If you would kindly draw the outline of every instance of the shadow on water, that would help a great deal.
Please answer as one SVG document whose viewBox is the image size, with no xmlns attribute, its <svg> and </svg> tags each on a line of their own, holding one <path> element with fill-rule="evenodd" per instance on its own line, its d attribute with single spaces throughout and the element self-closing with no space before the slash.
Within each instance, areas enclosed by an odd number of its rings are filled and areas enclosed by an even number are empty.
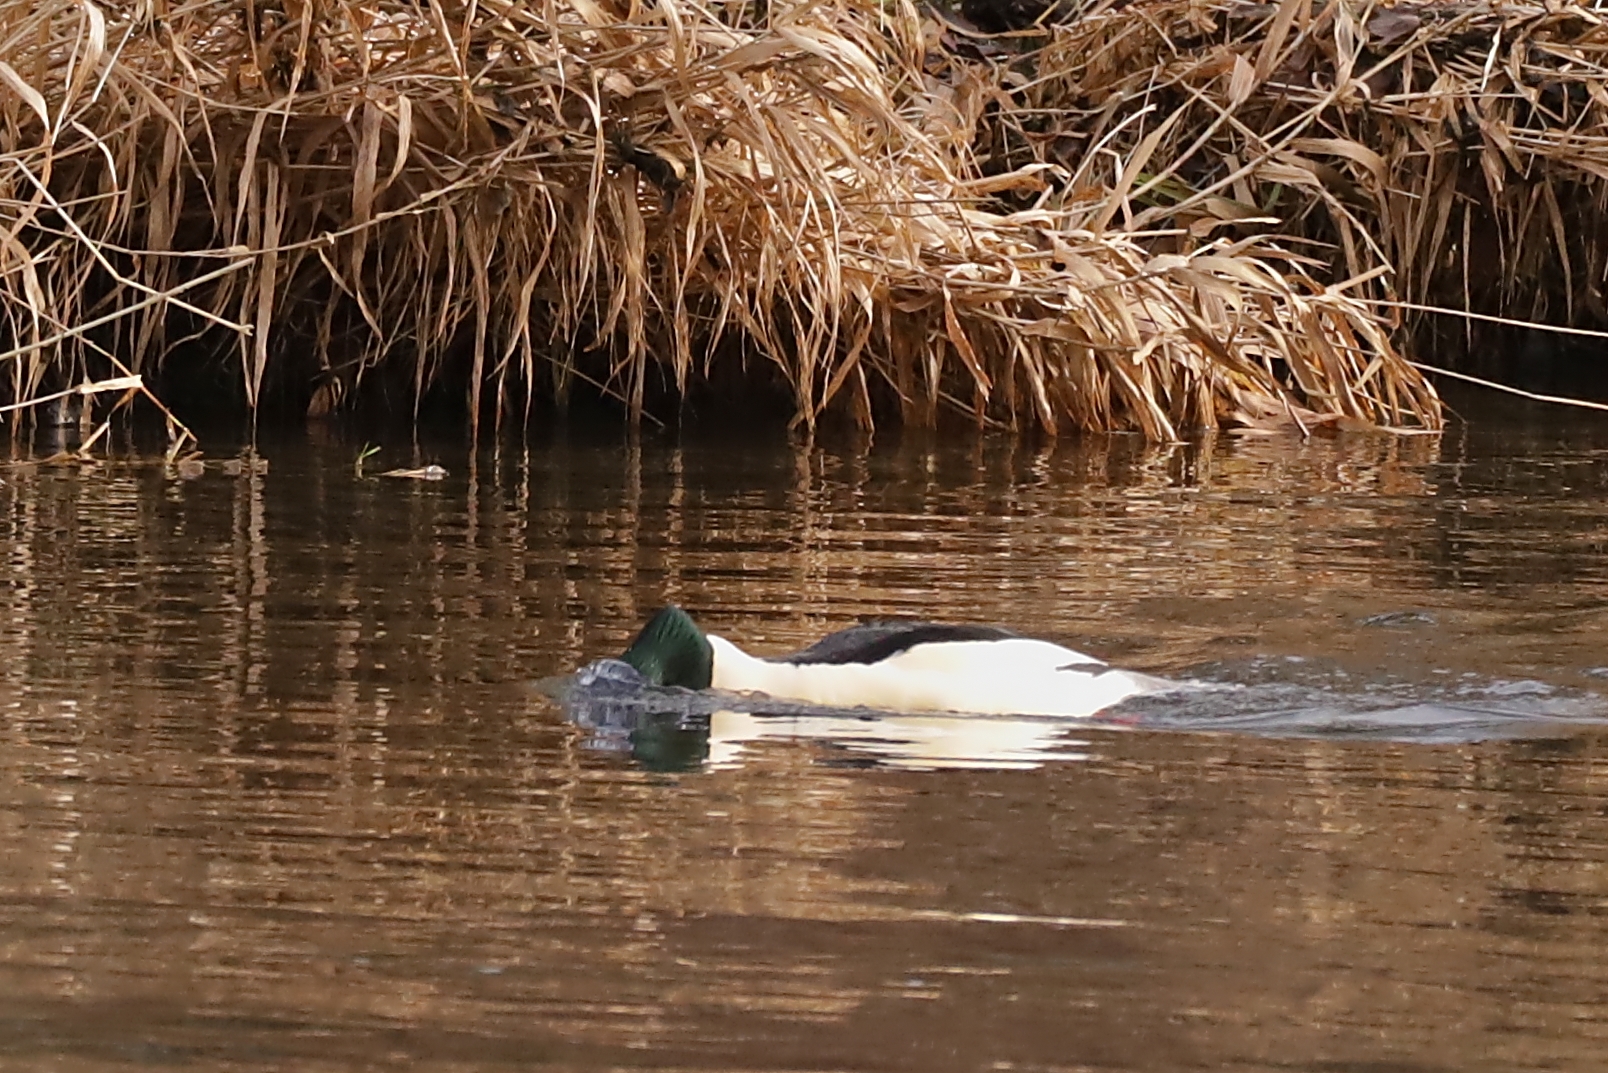
<svg viewBox="0 0 1608 1073">
<path fill-rule="evenodd" d="M 0 1069 L 111 1070 L 890 1070 L 1535 1070 L 1596 1068 L 1607 1019 L 1608 735 L 1595 727 L 1608 649 L 1608 431 L 1546 415 L 1425 438 L 1215 442 L 1151 451 L 1123 437 L 1039 446 L 1001 440 L 819 443 L 558 433 L 469 455 L 453 442 L 389 448 L 371 470 L 444 466 L 444 480 L 381 479 L 353 470 L 362 439 L 334 427 L 179 469 L 136 453 L 87 465 L 44 465 L 19 446 L 0 473 Z M 652 610 L 672 601 L 757 652 L 785 652 L 867 616 L 1001 622 L 1148 672 L 1218 687 L 1143 699 L 1099 722 L 917 719 L 623 696 L 563 713 L 529 686 L 621 650 Z"/>
</svg>

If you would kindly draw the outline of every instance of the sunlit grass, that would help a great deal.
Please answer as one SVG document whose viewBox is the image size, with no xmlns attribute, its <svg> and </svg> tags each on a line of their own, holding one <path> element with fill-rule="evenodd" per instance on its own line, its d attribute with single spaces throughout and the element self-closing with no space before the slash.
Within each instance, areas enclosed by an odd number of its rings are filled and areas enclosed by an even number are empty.
<svg viewBox="0 0 1608 1073">
<path fill-rule="evenodd" d="M 911 3 L 729 3 L 483 2 L 473 5 L 303 0 L 178 3 L 1 2 L 0 327 L 15 401 L 33 397 L 53 373 L 68 383 L 106 373 L 111 354 L 140 374 L 192 338 L 229 350 L 251 406 L 277 384 L 322 412 L 349 403 L 381 369 L 418 398 L 458 363 L 470 414 L 522 415 L 532 401 L 586 380 L 640 412 L 655 381 L 683 390 L 719 363 L 773 363 L 791 386 L 798 422 L 809 426 L 834 409 L 869 427 L 882 413 L 929 425 L 946 412 L 1010 428 L 1132 428 L 1157 441 L 1218 424 L 1439 426 L 1440 406 L 1431 386 L 1397 354 L 1367 288 L 1387 282 L 1394 238 L 1373 234 L 1328 173 L 1367 191 L 1374 158 L 1316 134 L 1345 92 L 1290 88 L 1291 66 L 1320 29 L 1287 4 L 1204 45 L 1181 35 L 1189 20 L 1229 20 L 1228 9 L 1150 2 L 1088 15 L 1040 39 L 952 50 L 955 35 Z M 1335 248 L 1292 244 L 1321 203 Z M 1312 98 L 1302 127 L 1268 102 Z"/>
</svg>

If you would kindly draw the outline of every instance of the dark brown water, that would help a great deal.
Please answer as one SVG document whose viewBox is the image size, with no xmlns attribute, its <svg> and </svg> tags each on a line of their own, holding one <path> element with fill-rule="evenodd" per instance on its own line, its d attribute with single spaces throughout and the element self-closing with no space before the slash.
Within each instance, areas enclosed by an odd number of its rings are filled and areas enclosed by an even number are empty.
<svg viewBox="0 0 1608 1073">
<path fill-rule="evenodd" d="M 388 452 L 368 469 L 439 462 L 444 481 L 358 477 L 355 439 L 278 440 L 177 473 L 152 459 L 0 468 L 0 1068 L 7 1070 L 1136 1070 L 1493 1071 L 1598 1069 L 1608 1040 L 1608 730 L 1608 428 L 1538 411 L 1530 421 L 1432 439 L 1250 440 L 1150 452 L 1123 438 L 1037 449 L 1001 441 L 796 445 L 692 437 L 549 437 L 468 456 L 454 444 Z M 869 614 L 1006 622 L 1162 675 L 1201 676 L 1245 690 L 1134 719 L 1137 729 L 747 718 L 661 739 L 580 725 L 528 684 L 618 650 L 650 611 L 671 600 L 759 653 L 785 650 Z"/>
</svg>

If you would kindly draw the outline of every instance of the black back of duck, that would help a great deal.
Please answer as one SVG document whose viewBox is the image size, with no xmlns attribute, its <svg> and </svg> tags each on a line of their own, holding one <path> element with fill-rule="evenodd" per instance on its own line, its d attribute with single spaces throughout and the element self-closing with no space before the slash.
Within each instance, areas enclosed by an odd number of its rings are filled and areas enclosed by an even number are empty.
<svg viewBox="0 0 1608 1073">
<path fill-rule="evenodd" d="M 978 625 L 955 625 L 920 622 L 872 622 L 858 625 L 829 634 L 805 649 L 783 658 L 780 662 L 795 664 L 872 664 L 881 662 L 919 645 L 946 642 L 992 641 L 1019 638 L 1019 634 L 1001 627 Z"/>
</svg>

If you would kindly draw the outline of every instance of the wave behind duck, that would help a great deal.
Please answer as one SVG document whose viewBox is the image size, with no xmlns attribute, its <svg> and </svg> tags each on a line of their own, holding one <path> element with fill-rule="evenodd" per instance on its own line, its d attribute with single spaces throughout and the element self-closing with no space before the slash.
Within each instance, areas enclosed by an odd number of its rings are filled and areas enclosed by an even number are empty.
<svg viewBox="0 0 1608 1073">
<path fill-rule="evenodd" d="M 587 745 L 602 751 L 628 753 L 651 768 L 678 769 L 738 764 L 761 740 L 808 739 L 831 744 L 844 762 L 910 768 L 1024 768 L 1085 757 L 1090 730 L 1232 733 L 1269 737 L 1377 740 L 1441 744 L 1503 739 L 1558 738 L 1608 728 L 1608 699 L 1593 691 L 1571 690 L 1537 681 L 1459 676 L 1448 681 L 1358 683 L 1345 670 L 1304 660 L 1256 660 L 1198 668 L 1195 677 L 1131 698 L 1087 718 L 886 711 L 801 704 L 762 696 L 655 686 L 625 662 L 604 658 L 568 676 L 544 680 L 537 688 L 560 703 L 568 719 L 588 731 Z"/>
</svg>

